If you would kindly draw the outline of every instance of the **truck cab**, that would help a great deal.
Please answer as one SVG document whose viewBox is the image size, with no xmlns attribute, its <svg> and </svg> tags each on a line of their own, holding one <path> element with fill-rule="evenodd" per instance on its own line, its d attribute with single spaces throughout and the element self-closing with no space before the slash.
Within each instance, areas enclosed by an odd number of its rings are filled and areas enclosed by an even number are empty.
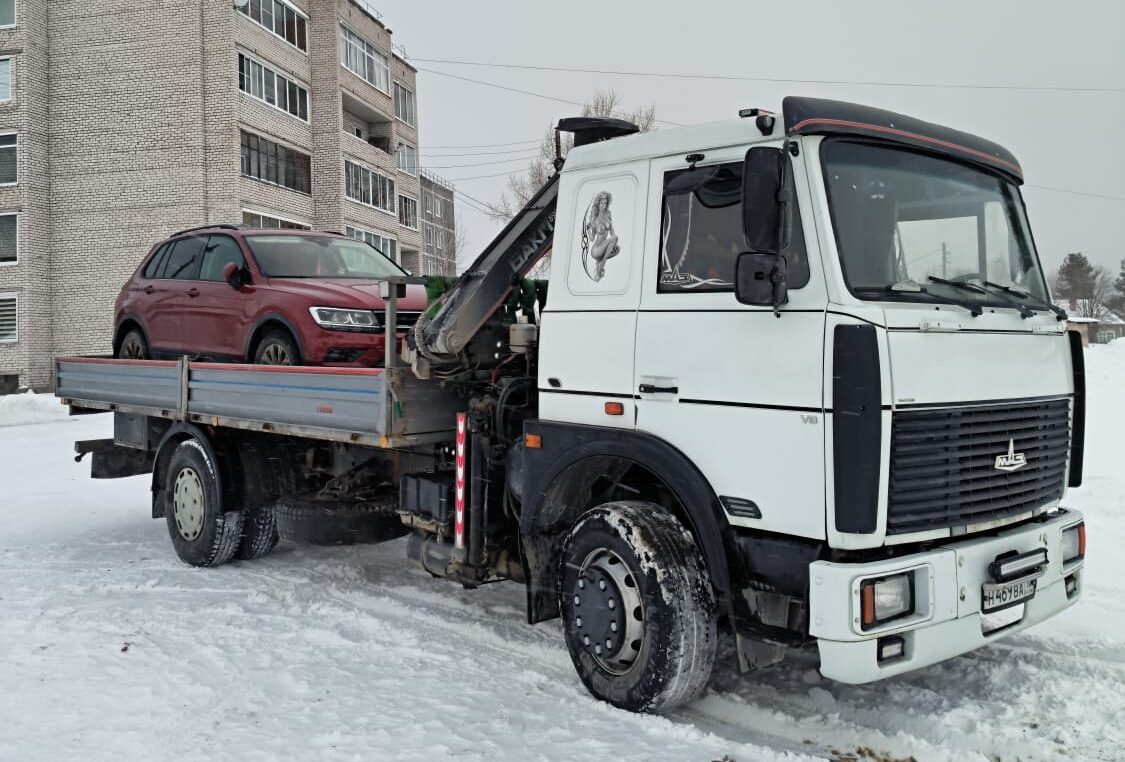
<svg viewBox="0 0 1125 762">
<path fill-rule="evenodd" d="M 877 109 L 817 99 L 786 98 L 781 116 L 755 110 L 742 119 L 607 140 L 572 150 L 561 172 L 548 300 L 542 318 L 538 376 L 540 420 L 578 428 L 589 451 L 600 430 L 608 440 L 645 440 L 688 463 L 712 494 L 727 553 L 735 547 L 751 598 L 744 616 L 768 627 L 788 628 L 794 600 L 807 605 L 807 633 L 817 639 L 825 676 L 859 683 L 929 664 L 1050 616 L 1075 602 L 1081 588 L 1080 515 L 1059 508 L 1067 486 L 1080 483 L 1082 400 L 1080 352 L 1051 303 L 1019 191 L 1023 170 L 1007 150 L 983 139 Z M 762 195 L 762 167 L 779 168 Z M 775 242 L 761 250 L 747 245 L 757 239 Z"/>
</svg>

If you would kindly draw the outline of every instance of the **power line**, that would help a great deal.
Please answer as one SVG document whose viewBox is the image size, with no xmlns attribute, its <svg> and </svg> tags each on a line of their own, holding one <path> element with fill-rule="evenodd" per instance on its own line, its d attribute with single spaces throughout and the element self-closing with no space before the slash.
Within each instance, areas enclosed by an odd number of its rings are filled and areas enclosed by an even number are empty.
<svg viewBox="0 0 1125 762">
<path fill-rule="evenodd" d="M 453 74 L 420 67 L 418 71 L 447 77 L 480 85 L 487 86 L 507 91 L 576 106 L 583 108 L 586 104 L 579 102 L 498 84 Z M 678 123 L 657 119 L 655 121 L 672 126 L 683 126 Z M 612 112 L 612 115 L 626 118 L 631 115 L 621 112 Z"/>
<path fill-rule="evenodd" d="M 682 74 L 663 72 L 653 72 L 512 64 L 444 59 L 411 58 L 412 62 L 420 62 L 507 69 L 645 77 L 669 79 L 708 80 L 805 84 L 906 87 L 937 89 L 961 89 L 1106 93 L 1123 93 L 1125 89 L 1120 87 L 1083 87 L 954 83 L 930 83 L 883 81 L 839 80 L 764 77 L 718 74 Z"/>
<path fill-rule="evenodd" d="M 1110 200 L 1125 201 L 1125 197 L 1112 195 L 1094 193 L 1047 186 L 1029 184 L 1024 187 L 1055 192 Z"/>
<path fill-rule="evenodd" d="M 442 169 L 483 166 L 519 162 L 529 162 L 535 157 L 529 156 L 527 157 L 516 157 L 508 159 L 486 161 L 484 162 L 469 163 L 446 165 L 436 165 L 428 164 L 423 167 L 426 169 Z"/>
<path fill-rule="evenodd" d="M 539 151 L 539 147 L 527 147 L 529 148 L 503 150 L 501 151 L 479 151 L 456 153 L 445 153 L 441 152 L 433 153 L 427 147 L 425 150 L 426 155 L 434 157 L 448 158 L 466 156 L 501 155 L 512 154 L 533 154 Z"/>
<path fill-rule="evenodd" d="M 513 141 L 514 142 L 491 144 L 482 144 L 435 146 L 428 146 L 429 148 L 440 149 L 455 149 L 478 148 L 489 148 L 516 145 L 533 144 L 542 143 L 542 139 L 535 140 Z"/>
<path fill-rule="evenodd" d="M 508 176 L 514 174 L 518 174 L 521 170 L 516 169 L 506 172 L 497 173 L 458 178 L 448 178 L 452 182 L 456 182 L 496 177 Z"/>
</svg>

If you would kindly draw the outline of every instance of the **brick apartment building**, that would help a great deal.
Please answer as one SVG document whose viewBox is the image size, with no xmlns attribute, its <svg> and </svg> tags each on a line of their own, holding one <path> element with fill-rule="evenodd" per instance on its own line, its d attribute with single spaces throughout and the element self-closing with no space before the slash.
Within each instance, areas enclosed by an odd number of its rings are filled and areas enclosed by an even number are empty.
<svg viewBox="0 0 1125 762">
<path fill-rule="evenodd" d="M 423 169 L 420 175 L 422 199 L 422 262 L 419 274 L 455 275 L 457 248 L 455 212 L 454 207 L 454 188 L 446 181 L 430 172 Z"/>
<path fill-rule="evenodd" d="M 345 0 L 191 0 L 151 3 L 118 0 L 0 0 L 0 385 L 50 386 L 53 355 L 109 352 L 116 292 L 152 244 L 178 229 L 227 221 L 341 231 L 374 243 L 413 272 L 453 272 L 451 245 L 424 256 L 415 69 L 394 51 L 391 31 L 361 3 Z M 453 221 L 451 193 L 441 207 Z"/>
</svg>

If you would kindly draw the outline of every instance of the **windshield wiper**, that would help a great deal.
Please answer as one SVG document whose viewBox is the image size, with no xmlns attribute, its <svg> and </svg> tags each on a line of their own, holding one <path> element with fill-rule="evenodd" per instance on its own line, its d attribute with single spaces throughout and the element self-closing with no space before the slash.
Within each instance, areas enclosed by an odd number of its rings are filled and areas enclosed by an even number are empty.
<svg viewBox="0 0 1125 762">
<path fill-rule="evenodd" d="M 932 282 L 977 294 L 988 295 L 988 291 L 982 287 L 966 282 L 950 280 L 930 275 L 927 279 Z M 978 317 L 984 312 L 980 305 L 975 303 L 955 301 L 955 303 L 969 310 L 974 317 Z"/>
<path fill-rule="evenodd" d="M 1056 316 L 1057 321 L 1062 321 L 1066 320 L 1068 316 L 1066 311 L 1047 301 L 1039 298 L 1028 292 L 1012 287 L 999 284 L 986 280 L 982 284 L 997 289 L 1005 293 L 1017 297 L 1023 301 L 1018 305 L 1029 310 L 1035 306 L 1052 313 Z M 1022 302 L 1028 302 L 1028 304 L 1023 304 Z"/>
<path fill-rule="evenodd" d="M 941 297 L 929 291 L 912 280 L 908 279 L 891 285 L 883 286 L 857 287 L 852 290 L 856 293 L 866 293 L 874 295 L 885 295 L 898 297 L 907 294 L 921 294 L 936 302 L 950 303 L 968 310 L 973 317 L 978 317 L 983 313 L 982 309 L 977 305 L 951 297 Z"/>
</svg>

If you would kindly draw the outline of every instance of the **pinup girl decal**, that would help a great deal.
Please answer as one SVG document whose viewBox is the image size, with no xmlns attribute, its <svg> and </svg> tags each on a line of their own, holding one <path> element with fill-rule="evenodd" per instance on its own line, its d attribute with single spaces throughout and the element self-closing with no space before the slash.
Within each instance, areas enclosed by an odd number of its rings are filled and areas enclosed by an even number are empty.
<svg viewBox="0 0 1125 762">
<path fill-rule="evenodd" d="M 606 261 L 620 254 L 619 240 L 614 230 L 610 208 L 611 194 L 605 190 L 597 193 L 587 210 L 584 219 L 582 241 L 582 262 L 587 275 L 596 282 L 601 281 L 605 274 Z"/>
</svg>

